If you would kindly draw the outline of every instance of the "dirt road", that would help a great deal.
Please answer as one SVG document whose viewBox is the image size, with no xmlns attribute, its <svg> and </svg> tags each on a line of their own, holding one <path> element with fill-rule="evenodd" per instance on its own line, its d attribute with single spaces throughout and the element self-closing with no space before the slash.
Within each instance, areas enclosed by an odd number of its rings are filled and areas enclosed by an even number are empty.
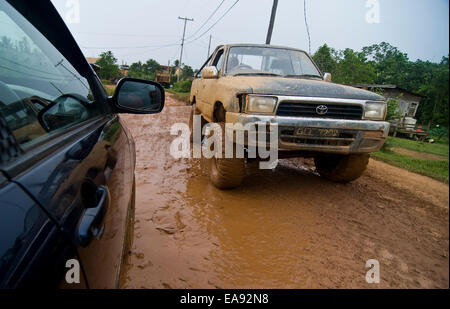
<svg viewBox="0 0 450 309">
<path fill-rule="evenodd" d="M 309 161 L 283 159 L 274 171 L 260 171 L 247 176 L 242 187 L 232 191 L 220 191 L 211 185 L 198 159 L 173 159 L 169 153 L 170 142 L 176 137 L 168 135 L 171 124 L 178 122 L 188 122 L 190 107 L 169 97 L 162 114 L 149 116 L 131 115 L 123 116 L 135 139 L 137 152 L 136 180 L 137 186 L 134 243 L 126 267 L 126 275 L 121 285 L 124 288 L 449 288 L 449 186 L 434 180 L 372 160 L 364 176 L 350 184 L 336 184 L 318 177 Z M 365 280 L 367 259 L 377 259 L 380 264 L 380 284 L 368 284 Z"/>
</svg>

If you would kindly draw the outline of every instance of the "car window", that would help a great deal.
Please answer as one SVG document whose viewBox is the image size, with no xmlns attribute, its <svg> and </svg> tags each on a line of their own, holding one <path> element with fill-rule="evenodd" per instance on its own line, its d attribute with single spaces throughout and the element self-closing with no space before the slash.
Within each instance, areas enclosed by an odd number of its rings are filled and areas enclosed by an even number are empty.
<svg viewBox="0 0 450 309">
<path fill-rule="evenodd" d="M 304 52 L 298 50 L 253 46 L 238 46 L 230 48 L 226 69 L 228 74 L 274 74 L 284 76 L 296 76 L 313 75 L 319 77 L 321 77 L 319 72 L 312 61 L 310 59 Z"/>
<path fill-rule="evenodd" d="M 19 144 L 26 147 L 55 133 L 100 114 L 100 108 L 95 102 L 87 79 L 79 74 L 67 59 L 28 21 L 6 2 L 2 1 L 0 5 L 0 112 Z"/>
</svg>

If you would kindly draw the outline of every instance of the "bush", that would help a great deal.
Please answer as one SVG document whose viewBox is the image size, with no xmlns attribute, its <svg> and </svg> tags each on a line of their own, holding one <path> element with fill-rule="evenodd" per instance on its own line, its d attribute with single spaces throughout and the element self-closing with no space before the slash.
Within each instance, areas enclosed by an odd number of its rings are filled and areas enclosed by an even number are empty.
<svg viewBox="0 0 450 309">
<path fill-rule="evenodd" d="M 438 139 L 439 140 L 443 138 L 448 136 L 448 129 L 444 127 L 440 127 L 436 126 L 437 127 L 432 128 L 427 131 L 428 135 L 432 136 Z"/>
<path fill-rule="evenodd" d="M 386 120 L 391 120 L 400 119 L 402 116 L 400 110 L 399 104 L 398 103 L 398 99 L 392 99 L 392 98 L 387 100 L 387 109 Z"/>
<path fill-rule="evenodd" d="M 185 80 L 178 82 L 174 83 L 174 85 L 173 90 L 177 92 L 190 92 L 192 84 L 192 80 Z"/>
</svg>

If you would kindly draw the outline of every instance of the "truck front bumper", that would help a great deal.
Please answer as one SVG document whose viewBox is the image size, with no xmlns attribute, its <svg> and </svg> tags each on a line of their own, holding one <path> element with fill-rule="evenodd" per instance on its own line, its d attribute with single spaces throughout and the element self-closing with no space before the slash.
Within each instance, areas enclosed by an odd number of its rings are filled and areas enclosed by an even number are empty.
<svg viewBox="0 0 450 309">
<path fill-rule="evenodd" d="M 241 124 L 233 127 L 236 135 L 241 129 L 246 137 L 249 133 L 248 128 L 255 128 L 258 126 L 266 126 L 266 130 L 278 130 L 278 150 L 295 150 L 344 154 L 377 152 L 382 146 L 389 132 L 390 123 L 382 121 L 358 120 L 350 120 L 315 118 L 286 117 L 270 115 L 257 115 L 238 113 L 232 113 L 228 112 L 226 115 L 226 123 Z M 267 147 L 269 144 L 269 136 L 266 137 Z M 245 138 L 245 143 L 247 147 L 248 138 Z"/>
</svg>

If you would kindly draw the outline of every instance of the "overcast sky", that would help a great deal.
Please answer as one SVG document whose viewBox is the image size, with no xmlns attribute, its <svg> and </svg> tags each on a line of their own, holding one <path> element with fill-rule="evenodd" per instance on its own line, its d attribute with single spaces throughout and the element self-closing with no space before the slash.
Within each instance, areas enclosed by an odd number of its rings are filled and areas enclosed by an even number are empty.
<svg viewBox="0 0 450 309">
<path fill-rule="evenodd" d="M 209 31 L 199 38 L 214 23 L 237 1 L 235 0 L 130 0 L 126 1 L 112 0 L 52 0 L 87 57 L 96 57 L 102 51 L 111 50 L 120 62 L 130 64 L 139 60 L 144 61 L 152 57 L 162 64 L 179 59 L 181 38 L 184 23 L 178 16 L 193 18 L 194 22 L 187 22 L 186 43 L 182 62 L 195 68 L 199 68 L 207 58 L 209 34 L 212 35 L 211 52 L 218 44 L 233 43 L 264 43 L 266 36 L 273 0 L 241 0 Z M 365 46 L 385 41 L 408 53 L 410 60 L 422 59 L 438 62 L 449 53 L 449 0 L 368 0 L 379 5 L 379 23 L 367 23 L 367 13 L 376 13 L 376 7 L 366 7 L 367 0 L 306 0 L 307 19 L 309 26 L 312 52 L 325 43 L 337 49 L 351 48 L 358 51 Z M 277 14 L 271 44 L 287 46 L 308 50 L 308 39 L 304 17 L 303 0 L 279 0 Z M 200 29 L 202 25 L 222 1 L 223 3 L 212 18 Z M 370 14 L 370 21 L 376 21 L 376 15 Z M 77 12 L 77 2 L 79 6 L 79 16 Z"/>
</svg>

